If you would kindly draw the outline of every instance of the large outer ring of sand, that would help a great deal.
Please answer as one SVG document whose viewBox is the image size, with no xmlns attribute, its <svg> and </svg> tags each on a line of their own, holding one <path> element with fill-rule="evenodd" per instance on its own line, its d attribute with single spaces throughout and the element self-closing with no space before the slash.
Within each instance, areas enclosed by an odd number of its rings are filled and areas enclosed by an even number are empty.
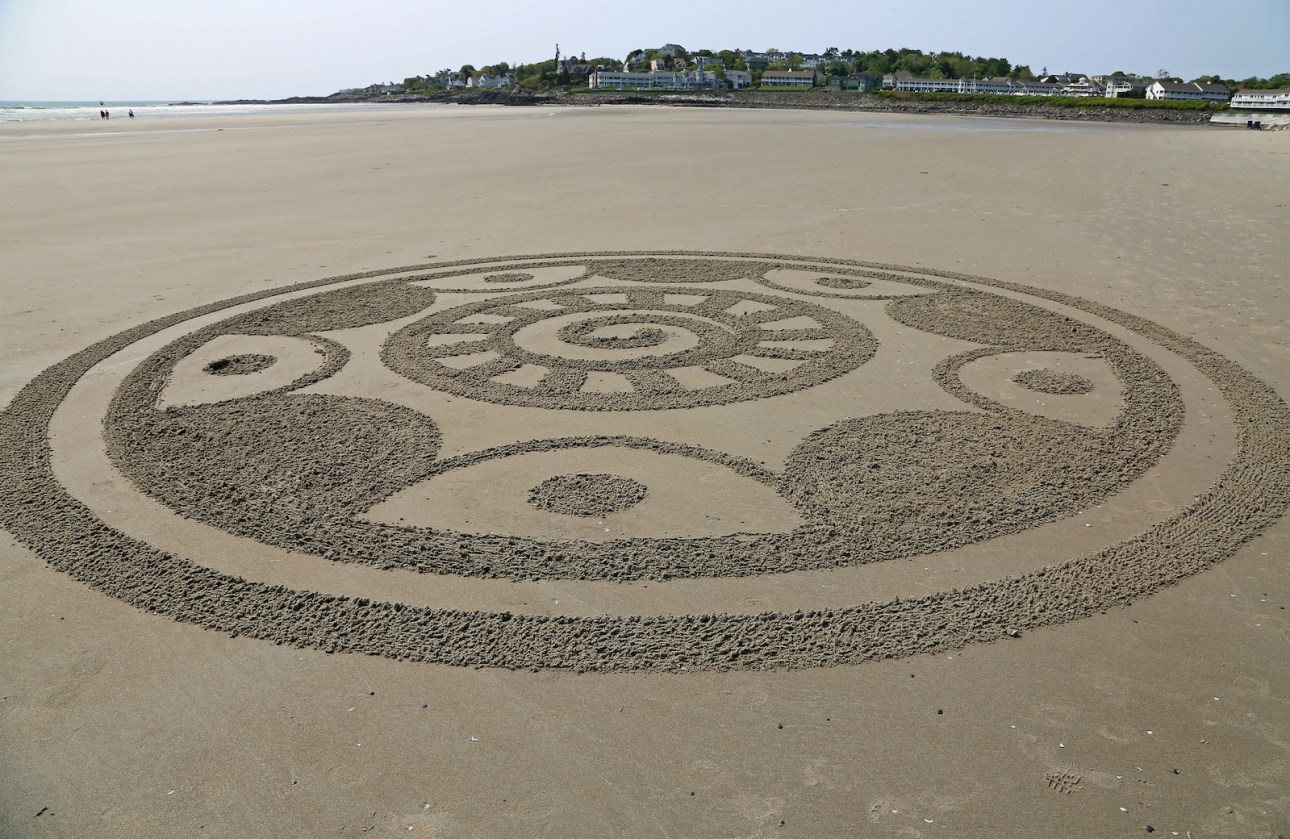
<svg viewBox="0 0 1290 839">
<path fill-rule="evenodd" d="M 48 426 L 55 409 L 79 378 L 98 362 L 141 339 L 191 318 L 288 292 L 416 270 L 479 264 L 483 259 L 341 276 L 259 292 L 165 317 L 116 334 L 52 366 L 23 388 L 0 416 L 0 522 L 53 567 L 137 607 L 216 630 L 299 646 L 459 665 L 608 671 L 794 668 L 837 665 L 944 650 L 1081 618 L 1137 599 L 1214 565 L 1282 516 L 1290 504 L 1290 411 L 1273 389 L 1225 357 L 1151 321 L 1069 295 L 999 280 L 921 269 L 917 273 L 1053 300 L 1121 325 L 1183 357 L 1214 382 L 1231 407 L 1237 430 L 1235 456 L 1213 485 L 1182 513 L 1110 548 L 1019 576 L 917 598 L 806 612 L 586 618 L 431 609 L 320 594 L 251 582 L 202 568 L 111 529 L 65 491 L 52 474 Z M 800 256 L 671 252 L 675 255 L 803 260 Z M 901 267 L 816 258 L 811 263 L 901 271 Z"/>
</svg>

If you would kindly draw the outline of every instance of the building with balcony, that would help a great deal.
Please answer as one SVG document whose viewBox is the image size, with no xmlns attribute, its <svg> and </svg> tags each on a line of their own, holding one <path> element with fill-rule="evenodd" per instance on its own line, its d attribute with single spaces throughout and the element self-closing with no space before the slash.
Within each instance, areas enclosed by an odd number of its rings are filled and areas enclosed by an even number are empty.
<svg viewBox="0 0 1290 839">
<path fill-rule="evenodd" d="M 1230 101 L 1230 108 L 1235 109 L 1244 109 L 1290 111 L 1290 87 L 1279 89 L 1240 89 L 1233 94 Z"/>
<path fill-rule="evenodd" d="M 588 88 L 593 89 L 638 90 L 696 90 L 725 88 L 725 83 L 712 71 L 708 71 L 642 72 L 595 71 L 588 76 Z"/>
<path fill-rule="evenodd" d="M 768 70 L 762 73 L 761 82 L 761 87 L 798 87 L 809 88 L 815 85 L 817 78 L 817 73 L 813 70 L 785 71 L 776 71 Z"/>
<path fill-rule="evenodd" d="M 1231 96 L 1231 92 L 1224 85 L 1155 81 L 1145 89 L 1145 98 L 1151 100 L 1181 100 L 1227 102 Z"/>
</svg>

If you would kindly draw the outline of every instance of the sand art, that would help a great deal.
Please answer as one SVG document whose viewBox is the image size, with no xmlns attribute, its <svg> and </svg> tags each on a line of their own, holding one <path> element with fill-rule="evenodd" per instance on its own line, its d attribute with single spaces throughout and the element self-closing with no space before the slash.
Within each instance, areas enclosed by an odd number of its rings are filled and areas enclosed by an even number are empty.
<svg viewBox="0 0 1290 839">
<path fill-rule="evenodd" d="M 563 514 L 589 517 L 602 516 L 631 508 L 648 496 L 648 487 L 636 480 L 609 474 L 591 474 L 579 473 L 570 475 L 558 475 L 544 481 L 529 492 L 529 502 L 537 508 Z"/>
<path fill-rule="evenodd" d="M 1044 393 L 1059 394 L 1080 394 L 1092 392 L 1095 386 L 1093 382 L 1080 375 L 1041 368 L 1032 370 L 1025 370 L 1017 373 L 1012 380 L 1026 388 Z"/>
<path fill-rule="evenodd" d="M 1141 597 L 1220 561 L 1280 516 L 1290 500 L 1286 406 L 1271 389 L 1225 358 L 1154 323 L 1078 298 L 998 280 L 889 265 L 753 254 L 589 253 L 515 257 L 401 267 L 258 293 L 145 323 L 95 345 L 40 374 L 0 416 L 0 522 L 50 564 L 126 603 L 216 630 L 288 644 L 458 665 L 602 671 L 813 667 L 944 650 L 1074 620 Z M 1083 551 L 1055 547 L 1041 565 L 929 594 L 876 600 L 861 592 L 837 607 L 788 611 L 652 614 L 605 608 L 591 614 L 444 608 L 303 590 L 222 572 L 105 523 L 89 497 L 57 479 L 49 429 L 58 406 L 120 355 L 132 360 L 102 405 L 101 424 L 83 427 L 135 491 L 191 522 L 237 539 L 331 562 L 481 582 L 576 581 L 647 595 L 647 584 L 814 573 L 869 567 L 973 546 L 988 552 L 998 539 L 1062 523 L 1114 498 L 1161 464 L 1183 427 L 1189 406 L 1161 359 L 1184 363 L 1222 393 L 1235 423 L 1234 454 L 1194 503 L 1109 546 Z M 458 515 L 442 499 L 469 501 Z"/>
</svg>

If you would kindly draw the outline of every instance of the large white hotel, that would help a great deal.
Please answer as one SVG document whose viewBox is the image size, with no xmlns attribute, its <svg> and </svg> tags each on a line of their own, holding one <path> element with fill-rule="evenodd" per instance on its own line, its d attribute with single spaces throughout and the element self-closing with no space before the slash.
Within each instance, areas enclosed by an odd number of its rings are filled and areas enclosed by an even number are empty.
<svg viewBox="0 0 1290 839">
<path fill-rule="evenodd" d="M 751 84 L 752 76 L 747 71 L 725 70 L 726 79 L 722 80 L 714 70 L 696 70 L 691 71 L 660 71 L 638 72 L 598 71 L 588 76 L 588 87 L 592 89 L 636 90 L 688 90 L 725 89 L 728 85 L 738 90 Z"/>
</svg>

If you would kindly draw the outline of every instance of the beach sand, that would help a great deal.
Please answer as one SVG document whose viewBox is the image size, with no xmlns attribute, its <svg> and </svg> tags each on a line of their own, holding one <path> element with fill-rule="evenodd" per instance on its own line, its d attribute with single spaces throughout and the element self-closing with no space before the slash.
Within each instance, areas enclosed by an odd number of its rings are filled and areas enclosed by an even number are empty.
<svg viewBox="0 0 1290 839">
<path fill-rule="evenodd" d="M 7 836 L 339 835 L 1004 836 L 1276 836 L 1290 831 L 1289 523 L 1281 519 L 1213 568 L 1091 616 L 929 654 L 907 655 L 911 638 L 893 638 L 894 659 L 801 669 L 619 668 L 611 651 L 584 672 L 452 666 L 235 637 L 139 609 L 57 571 L 8 533 L 0 533 L 0 834 Z M 1279 132 L 884 115 L 632 107 L 424 109 L 0 126 L 0 403 L 9 404 L 40 371 L 127 328 L 195 307 L 299 283 L 434 262 L 591 251 L 694 251 L 863 261 L 988 278 L 1088 300 L 1148 320 L 1215 352 L 1286 397 L 1290 386 L 1285 265 L 1290 264 L 1290 137 Z M 860 581 L 875 600 L 949 592 L 1106 546 L 1188 506 L 1234 455 L 1245 419 L 1209 380 L 1161 358 L 1187 406 L 1167 467 L 1133 476 L 1131 487 L 1044 531 L 1007 535 L 991 558 L 970 544 L 942 554 L 829 570 L 614 583 L 589 564 L 565 579 L 518 583 L 489 572 L 439 578 L 354 564 L 309 564 L 145 507 L 112 504 L 124 495 L 85 447 L 99 426 L 73 414 L 113 393 L 112 368 L 87 376 L 84 398 L 57 415 L 55 474 L 76 483 L 100 517 L 162 537 L 203 532 L 211 565 L 280 585 L 426 605 L 574 616 L 792 613 L 849 606 Z M 949 396 L 873 376 L 874 398 L 901 397 L 910 409 L 948 410 Z M 732 413 L 731 427 L 744 434 L 794 431 L 805 419 Z M 779 526 L 750 489 L 748 528 Z M 985 393 L 998 376 L 977 365 L 961 378 Z M 287 356 L 297 338 L 267 337 L 264 352 Z M 480 423 L 480 439 L 500 440 L 516 426 Z M 880 359 L 908 330 L 878 333 Z M 1283 436 L 1264 460 L 1285 465 Z M 620 412 L 613 433 L 636 433 Z M 1156 340 L 1120 336 L 1144 352 Z"/>
</svg>

